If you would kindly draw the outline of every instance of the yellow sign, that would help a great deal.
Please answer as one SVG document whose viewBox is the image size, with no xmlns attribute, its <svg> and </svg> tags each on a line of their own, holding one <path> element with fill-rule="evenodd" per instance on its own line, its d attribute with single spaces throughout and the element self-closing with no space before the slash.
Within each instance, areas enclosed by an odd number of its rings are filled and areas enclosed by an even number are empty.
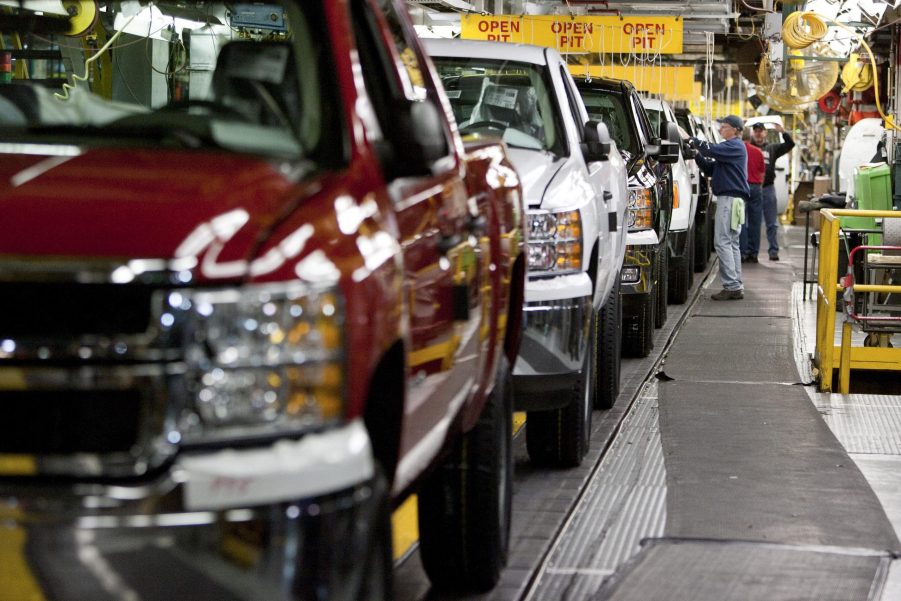
<svg viewBox="0 0 901 601">
<path fill-rule="evenodd" d="M 658 94 L 671 101 L 680 100 L 691 101 L 696 99 L 694 84 L 694 67 L 651 65 L 621 65 L 617 60 L 617 64 L 588 66 L 580 65 L 569 65 L 570 71 L 575 78 L 594 77 L 606 77 L 630 81 L 638 90 L 653 94 Z"/>
<path fill-rule="evenodd" d="M 554 48 L 565 53 L 608 53 L 677 54 L 683 51 L 683 22 L 680 17 L 620 16 L 507 15 L 489 16 L 466 14 L 461 17 L 462 30 L 461 37 L 465 39 L 488 40 L 530 44 Z"/>
</svg>

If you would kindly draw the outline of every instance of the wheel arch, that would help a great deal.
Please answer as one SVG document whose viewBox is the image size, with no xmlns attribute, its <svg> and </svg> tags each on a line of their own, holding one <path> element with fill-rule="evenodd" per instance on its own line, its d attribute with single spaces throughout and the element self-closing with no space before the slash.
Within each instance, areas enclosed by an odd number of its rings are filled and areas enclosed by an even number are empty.
<svg viewBox="0 0 901 601">
<path fill-rule="evenodd" d="M 373 372 L 366 398 L 366 405 L 363 415 L 372 446 L 375 459 L 380 465 L 390 485 L 393 482 L 399 458 L 401 433 L 404 411 L 406 370 L 405 365 L 405 350 L 402 341 L 396 341 L 383 355 Z"/>
</svg>

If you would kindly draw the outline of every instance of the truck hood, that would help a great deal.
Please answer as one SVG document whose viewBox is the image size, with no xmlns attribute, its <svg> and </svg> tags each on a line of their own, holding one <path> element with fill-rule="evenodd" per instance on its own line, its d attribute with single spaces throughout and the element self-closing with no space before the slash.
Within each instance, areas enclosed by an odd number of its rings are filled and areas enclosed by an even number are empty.
<svg viewBox="0 0 901 601">
<path fill-rule="evenodd" d="M 554 178 L 566 162 L 566 157 L 556 158 L 553 154 L 541 151 L 532 150 L 512 147 L 508 147 L 508 155 L 520 176 L 525 200 L 528 207 L 537 207 L 541 205 L 545 192 Z"/>
<path fill-rule="evenodd" d="M 60 156 L 59 147 L 46 147 L 57 154 L 0 154 L 0 220 L 4 225 L 0 254 L 25 258 L 46 257 L 77 260 L 182 259 L 189 263 L 215 248 L 218 262 L 247 260 L 254 251 L 258 240 L 286 211 L 293 183 L 270 162 L 240 155 L 152 150 L 97 149 L 82 151 L 73 147 L 70 156 Z"/>
</svg>

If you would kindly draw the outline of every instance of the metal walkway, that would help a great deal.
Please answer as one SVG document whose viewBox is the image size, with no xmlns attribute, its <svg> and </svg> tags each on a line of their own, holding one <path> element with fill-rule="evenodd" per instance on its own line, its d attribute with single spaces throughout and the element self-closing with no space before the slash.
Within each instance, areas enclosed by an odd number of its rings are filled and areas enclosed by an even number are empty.
<svg viewBox="0 0 901 601">
<path fill-rule="evenodd" d="M 694 303 L 684 308 L 672 306 L 665 329 L 657 332 L 656 353 L 644 361 L 627 361 L 623 393 L 612 411 L 596 412 L 592 452 L 583 468 L 563 472 L 532 469 L 520 448 L 514 502 L 514 536 L 511 562 L 498 589 L 472 599 L 691 601 L 753 600 L 884 601 L 901 598 L 901 570 L 892 571 L 892 560 L 901 548 L 893 524 L 901 526 L 901 402 L 895 397 L 815 394 L 805 360 L 811 308 L 800 295 L 803 228 L 784 228 L 789 248 L 782 252 L 783 261 L 744 265 L 745 300 L 714 303 L 708 296 L 720 288 L 714 273 Z M 397 599 L 444 599 L 430 592 L 414 554 L 397 569 Z"/>
</svg>

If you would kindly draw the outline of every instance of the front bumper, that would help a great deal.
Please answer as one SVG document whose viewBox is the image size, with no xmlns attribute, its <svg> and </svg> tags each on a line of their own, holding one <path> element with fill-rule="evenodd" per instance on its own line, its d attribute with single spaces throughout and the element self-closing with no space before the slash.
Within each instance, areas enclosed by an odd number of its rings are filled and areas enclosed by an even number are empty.
<svg viewBox="0 0 901 601">
<path fill-rule="evenodd" d="M 566 406 L 571 400 L 570 390 L 577 384 L 588 348 L 589 330 L 593 308 L 591 294 L 567 299 L 526 302 L 523 313 L 523 335 L 513 374 L 515 408 L 519 411 L 549 410 Z"/>
<path fill-rule="evenodd" d="M 245 600 L 267 598 L 283 600 L 319 598 L 315 591 L 328 590 L 345 599 L 360 587 L 359 557 L 365 557 L 385 504 L 387 485 L 373 470 L 370 446 L 359 420 L 316 442 L 334 451 L 336 463 L 312 468 L 291 448 L 275 446 L 249 451 L 237 450 L 184 458 L 151 480 L 122 483 L 19 479 L 0 481 L 0 547 L 12 550 L 6 560 L 17 569 L 16 586 L 28 588 L 24 597 L 60 600 L 185 599 Z M 338 471 L 349 466 L 354 477 L 310 485 L 325 470 Z M 258 463 L 267 454 L 274 465 L 263 467 Z M 348 454 L 342 455 L 335 443 L 343 443 Z M 307 497 L 299 495 L 304 489 L 317 491 Z"/>
<path fill-rule="evenodd" d="M 653 270 L 657 253 L 660 247 L 656 233 L 652 230 L 630 233 L 627 239 L 627 244 L 623 267 L 621 271 L 621 286 L 620 291 L 621 295 L 627 296 L 652 293 L 654 289 Z"/>
</svg>

